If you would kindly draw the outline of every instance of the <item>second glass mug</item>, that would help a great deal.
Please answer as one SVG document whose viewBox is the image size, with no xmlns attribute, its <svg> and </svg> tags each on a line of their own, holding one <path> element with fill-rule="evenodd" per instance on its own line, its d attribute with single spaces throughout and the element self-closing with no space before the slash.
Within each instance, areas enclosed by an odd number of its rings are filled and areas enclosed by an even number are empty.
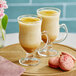
<svg viewBox="0 0 76 76">
<path fill-rule="evenodd" d="M 38 51 L 38 53 L 39 55 L 47 57 L 46 56 L 54 56 L 57 55 L 58 51 L 53 49 L 53 47 L 52 47 L 52 43 L 59 43 L 65 40 L 68 34 L 68 30 L 65 24 L 61 24 L 61 25 L 59 24 L 59 17 L 60 17 L 60 13 L 61 13 L 60 9 L 57 8 L 53 8 L 53 7 L 44 7 L 44 8 L 40 8 L 37 10 L 37 14 L 39 18 L 42 18 L 42 27 L 41 27 L 41 31 L 44 31 L 44 30 L 47 31 L 48 37 L 49 38 L 48 46 L 47 47 L 49 48 L 45 50 L 45 49 Z M 64 36 L 65 37 L 60 39 L 60 40 L 56 40 L 57 37 L 58 37 L 59 34 L 60 28 L 63 28 L 65 30 L 66 33 L 66 35 Z M 53 55 L 53 54 L 50 54 L 50 52 L 55 52 L 55 54 Z M 45 40 L 46 41 L 46 38 L 45 37 L 43 37 L 43 40 Z M 49 53 L 49 54 L 48 54 Z"/>
<path fill-rule="evenodd" d="M 25 58 L 21 58 L 19 61 L 19 63 L 25 66 L 33 65 L 37 65 L 39 63 L 39 59 L 35 58 L 32 53 L 33 52 L 38 50 L 38 48 L 41 49 L 46 47 L 48 42 L 48 37 L 45 31 L 41 33 L 41 27 L 42 19 L 41 18 L 37 18 L 37 16 L 35 15 L 23 15 L 18 17 L 19 29 L 19 40 L 20 44 L 22 47 L 26 52 L 26 57 Z M 47 39 L 47 42 L 40 48 L 39 48 L 42 41 L 41 36 L 44 35 L 45 35 Z"/>
</svg>

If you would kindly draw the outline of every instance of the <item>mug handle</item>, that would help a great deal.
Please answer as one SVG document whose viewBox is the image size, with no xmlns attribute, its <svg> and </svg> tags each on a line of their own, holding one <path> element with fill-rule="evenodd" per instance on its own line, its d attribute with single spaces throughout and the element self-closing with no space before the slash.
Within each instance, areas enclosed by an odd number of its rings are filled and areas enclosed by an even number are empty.
<svg viewBox="0 0 76 76">
<path fill-rule="evenodd" d="M 68 30 L 66 24 L 61 24 L 59 28 L 63 28 L 64 29 L 66 34 L 64 38 L 62 38 L 59 40 L 54 41 L 53 43 L 59 43 L 63 41 L 67 38 L 68 34 Z"/>
<path fill-rule="evenodd" d="M 38 49 L 38 50 L 42 50 L 46 48 L 48 43 L 48 36 L 46 31 L 44 31 L 41 33 L 41 37 L 44 35 L 46 36 L 47 40 L 44 46 Z M 44 42 L 42 39 L 41 40 L 41 42 Z"/>
</svg>

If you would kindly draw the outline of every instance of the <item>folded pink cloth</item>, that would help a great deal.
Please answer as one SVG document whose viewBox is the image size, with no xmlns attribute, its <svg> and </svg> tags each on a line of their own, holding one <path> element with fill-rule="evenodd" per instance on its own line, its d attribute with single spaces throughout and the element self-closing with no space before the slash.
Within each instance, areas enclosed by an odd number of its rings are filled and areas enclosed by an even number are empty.
<svg viewBox="0 0 76 76">
<path fill-rule="evenodd" d="M 20 66 L 17 65 L 6 59 L 0 56 L 0 76 L 19 76 L 26 70 Z"/>
</svg>

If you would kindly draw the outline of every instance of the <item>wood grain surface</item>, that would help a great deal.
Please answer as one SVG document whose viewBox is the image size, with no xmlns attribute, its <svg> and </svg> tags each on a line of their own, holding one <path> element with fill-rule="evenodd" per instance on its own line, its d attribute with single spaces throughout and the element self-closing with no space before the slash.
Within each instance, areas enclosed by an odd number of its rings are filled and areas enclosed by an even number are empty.
<svg viewBox="0 0 76 76">
<path fill-rule="evenodd" d="M 76 63 L 75 66 L 71 71 L 65 71 L 67 72 L 60 70 L 62 69 L 54 69 L 49 67 L 48 65 L 48 61 L 49 57 L 45 58 L 41 57 L 38 57 L 39 56 L 35 54 L 36 58 L 37 56 L 40 60 L 40 64 L 35 66 L 26 66 L 28 67 L 20 65 L 18 61 L 20 58 L 25 57 L 25 52 L 21 46 L 19 45 L 21 44 L 15 44 L 8 46 L 1 49 L 0 50 L 0 56 L 2 56 L 6 58 L 14 63 L 15 63 L 25 68 L 26 70 L 23 74 L 22 76 L 76 76 Z M 76 49 L 63 45 L 59 44 L 55 44 L 54 43 L 53 48 L 59 51 L 59 55 L 62 51 L 67 52 L 68 52 L 74 56 L 76 56 Z"/>
</svg>

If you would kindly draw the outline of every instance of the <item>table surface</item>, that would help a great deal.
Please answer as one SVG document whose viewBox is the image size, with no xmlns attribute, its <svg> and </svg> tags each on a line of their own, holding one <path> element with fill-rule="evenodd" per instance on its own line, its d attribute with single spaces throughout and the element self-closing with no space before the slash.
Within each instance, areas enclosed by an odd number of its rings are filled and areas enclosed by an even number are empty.
<svg viewBox="0 0 76 76">
<path fill-rule="evenodd" d="M 66 40 L 65 40 L 62 42 L 58 44 L 63 44 L 71 47 L 76 48 L 76 33 L 68 33 L 68 38 L 67 36 Z M 6 38 L 5 45 L 6 46 L 13 44 L 19 43 L 19 34 L 17 33 L 12 33 L 10 34 L 6 34 Z M 62 37 L 64 33 L 62 33 L 61 37 Z"/>
</svg>

